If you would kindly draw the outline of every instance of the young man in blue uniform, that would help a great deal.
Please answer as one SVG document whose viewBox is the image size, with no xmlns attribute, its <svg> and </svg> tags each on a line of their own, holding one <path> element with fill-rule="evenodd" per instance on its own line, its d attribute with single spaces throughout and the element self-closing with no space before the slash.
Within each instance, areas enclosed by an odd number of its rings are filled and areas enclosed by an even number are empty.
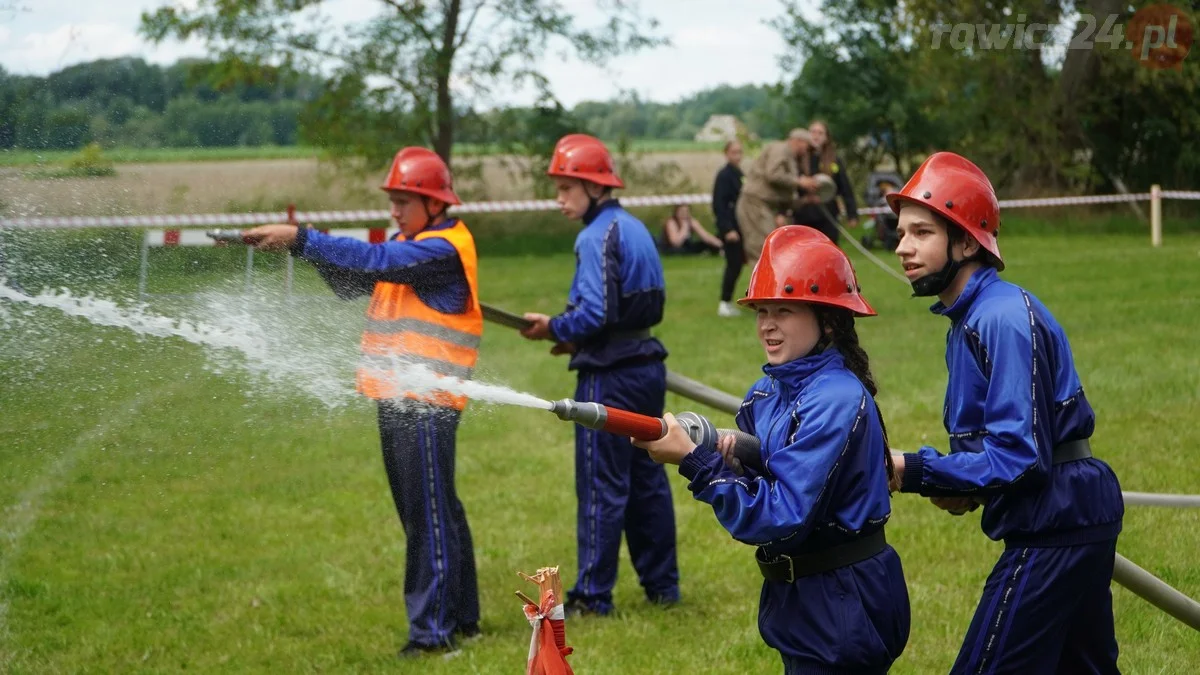
<svg viewBox="0 0 1200 675">
<path fill-rule="evenodd" d="M 390 241 L 374 244 L 289 225 L 267 225 L 245 232 L 261 248 L 289 248 L 292 254 L 309 260 L 343 300 L 371 294 L 362 341 L 363 355 L 357 377 L 358 391 L 378 402 L 378 423 L 384 462 L 394 502 L 406 536 L 405 602 L 409 623 L 409 642 L 400 652 L 401 658 L 454 650 L 456 637 L 478 636 L 480 613 L 472 540 L 463 505 L 457 496 L 454 477 L 456 432 L 467 398 L 440 391 L 407 391 L 398 367 L 424 366 L 435 375 L 469 379 L 477 359 L 483 320 L 477 287 L 477 256 L 473 237 L 463 222 L 446 214 L 448 206 L 461 203 L 453 190 L 450 170 L 433 151 L 412 147 L 400 150 L 382 187 L 391 200 L 391 214 L 400 229 Z"/>
<path fill-rule="evenodd" d="M 942 151 L 929 157 L 900 192 L 887 195 L 888 204 L 899 216 L 897 253 L 916 296 L 938 296 L 932 311 L 951 320 L 945 353 L 949 373 L 944 422 L 950 436 L 948 456 L 930 447 L 894 457 L 894 481 L 901 491 L 930 496 L 938 506 L 958 515 L 983 505 L 982 528 L 991 539 L 1005 542 L 1005 550 L 991 573 L 952 673 L 1117 673 L 1118 649 L 1114 633 L 1110 585 L 1124 508 L 1119 482 L 1108 465 L 1092 456 L 1089 442 L 1096 420 L 1082 387 L 1064 331 L 1044 305 L 1025 289 L 1000 279 L 1004 264 L 997 241 L 1001 213 L 991 183 L 979 168 L 961 156 Z"/>
<path fill-rule="evenodd" d="M 655 242 L 644 224 L 623 209 L 610 192 L 623 186 L 608 150 L 598 139 L 579 133 L 560 138 L 547 173 L 556 181 L 557 200 L 564 215 L 585 224 L 575 241 L 576 269 L 565 311 L 553 317 L 534 313 L 524 315 L 533 324 L 521 332 L 526 338 L 553 340 L 555 354 L 571 353 L 569 368 L 578 372 L 575 400 L 595 402 L 651 416 L 662 416 L 666 391 L 665 348 L 649 331 L 662 320 L 666 285 Z M 624 532 L 634 568 L 650 602 L 671 604 L 680 600 L 673 507 L 666 472 L 625 437 L 576 426 L 576 464 L 578 577 L 564 606 L 569 613 L 609 614 L 613 610 L 612 591 L 616 581 L 621 537 Z"/>
</svg>

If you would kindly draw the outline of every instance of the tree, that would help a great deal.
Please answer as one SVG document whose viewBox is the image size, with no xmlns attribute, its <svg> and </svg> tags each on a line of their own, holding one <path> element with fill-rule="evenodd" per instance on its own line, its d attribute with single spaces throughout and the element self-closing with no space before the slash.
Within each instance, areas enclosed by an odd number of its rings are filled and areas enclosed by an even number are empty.
<svg viewBox="0 0 1200 675">
<path fill-rule="evenodd" d="M 835 138 L 854 149 L 868 167 L 876 164 L 885 156 L 891 157 L 899 170 L 907 175 L 913 156 L 946 140 L 944 128 L 935 123 L 943 109 L 944 97 L 936 80 L 921 72 L 928 67 L 926 60 L 904 32 L 900 4 L 878 0 L 825 0 L 821 8 L 825 21 L 818 24 L 805 19 L 797 2 L 786 2 L 784 15 L 772 22 L 790 48 L 780 61 L 786 71 L 800 71 L 780 93 L 786 103 L 785 127 L 806 126 L 813 118 L 825 120 Z"/>
<path fill-rule="evenodd" d="M 447 0 L 431 5 L 419 0 L 377 0 L 379 13 L 368 21 L 333 30 L 333 19 L 322 12 L 324 0 L 197 0 L 194 10 L 168 6 L 142 16 L 142 32 L 157 43 L 170 37 L 202 39 L 222 55 L 226 70 L 250 77 L 264 65 L 311 71 L 332 67 L 333 73 L 325 93 L 309 108 L 303 121 L 306 139 L 336 151 L 382 161 L 401 143 L 429 143 L 448 162 L 455 138 L 455 98 L 482 99 L 499 89 L 533 85 L 547 101 L 553 98 L 535 64 L 555 43 L 565 43 L 584 61 L 601 64 L 608 57 L 667 43 L 653 34 L 658 22 L 641 20 L 635 0 L 606 0 L 606 24 L 595 30 L 577 28 L 572 18 L 556 0 Z"/>
<path fill-rule="evenodd" d="M 1197 180 L 1195 133 L 1200 122 L 1191 101 L 1200 85 L 1200 66 L 1192 59 L 1177 70 L 1157 71 L 1135 64 L 1122 37 L 1075 28 L 1073 36 L 1094 35 L 1092 48 L 1055 50 L 1032 46 L 1025 29 L 1036 24 L 1054 26 L 1078 11 L 1095 18 L 1098 30 L 1111 15 L 1116 26 L 1124 25 L 1138 7 L 1154 4 L 1153 0 L 1128 3 L 1112 0 L 964 0 L 950 4 L 936 0 L 822 0 L 820 26 L 805 21 L 793 2 L 776 25 L 794 49 L 789 67 L 798 73 L 785 94 L 802 115 L 827 115 L 843 139 L 849 133 L 891 145 L 899 165 L 938 149 L 953 149 L 979 162 L 998 186 L 1089 189 L 1100 185 L 1147 187 L 1150 173 L 1188 183 Z M 950 26 L 973 29 L 966 41 L 946 35 Z M 1027 36 L 1018 49 L 1018 31 Z"/>
</svg>

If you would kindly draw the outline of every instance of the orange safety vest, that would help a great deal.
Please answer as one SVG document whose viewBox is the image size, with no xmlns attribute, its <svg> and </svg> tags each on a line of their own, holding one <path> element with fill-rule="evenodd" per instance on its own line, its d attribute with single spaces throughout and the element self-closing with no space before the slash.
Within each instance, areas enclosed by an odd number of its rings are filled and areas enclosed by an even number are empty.
<svg viewBox="0 0 1200 675">
<path fill-rule="evenodd" d="M 477 359 L 483 324 L 477 289 L 477 256 L 473 236 L 461 220 L 447 229 L 419 232 L 412 241 L 437 237 L 447 240 L 458 252 L 470 288 L 466 310 L 460 314 L 443 313 L 433 309 L 420 300 L 413 288 L 408 284 L 377 282 L 367 312 L 367 322 L 361 341 L 362 362 L 357 375 L 358 392 L 375 399 L 407 398 L 462 411 L 468 398 L 422 387 L 417 391 L 407 391 L 394 373 L 396 365 L 419 364 L 427 367 L 437 375 L 470 380 Z"/>
</svg>

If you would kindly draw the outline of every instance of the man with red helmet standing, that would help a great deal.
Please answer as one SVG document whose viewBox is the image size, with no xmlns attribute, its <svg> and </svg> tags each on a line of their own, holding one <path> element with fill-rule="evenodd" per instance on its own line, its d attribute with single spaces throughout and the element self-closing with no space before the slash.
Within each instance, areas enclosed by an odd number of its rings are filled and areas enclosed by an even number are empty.
<svg viewBox="0 0 1200 675">
<path fill-rule="evenodd" d="M 666 386 L 665 349 L 649 330 L 662 321 L 666 283 L 654 239 L 643 223 L 623 209 L 611 195 L 613 189 L 624 187 L 608 150 L 597 138 L 575 133 L 558 140 L 548 172 L 556 184 L 557 200 L 564 215 L 585 224 L 575 241 L 576 269 L 565 311 L 553 317 L 532 313 L 524 315 L 533 324 L 521 332 L 526 338 L 554 340 L 553 354 L 571 353 L 569 368 L 579 373 L 575 400 L 594 402 L 657 417 L 663 414 Z M 610 614 L 621 539 L 624 532 L 634 568 L 650 602 L 669 604 L 679 601 L 676 537 L 672 500 L 665 470 L 624 437 L 576 426 L 577 537 L 579 568 L 576 584 L 568 593 L 568 613 Z"/>
<path fill-rule="evenodd" d="M 312 262 L 338 296 L 345 299 L 371 294 L 361 346 L 363 356 L 356 379 L 359 392 L 378 401 L 378 421 L 385 467 L 396 507 L 406 535 L 405 603 L 410 626 L 408 643 L 400 652 L 401 658 L 454 650 L 456 637 L 478 636 L 480 614 L 473 546 L 464 508 L 456 493 L 454 478 L 456 430 L 467 398 L 438 391 L 406 391 L 403 374 L 415 367 L 435 376 L 469 379 L 477 358 L 483 322 L 477 287 L 477 256 L 473 238 L 463 221 L 447 216 L 447 207 L 461 203 L 453 190 L 451 173 L 440 157 L 428 149 L 411 147 L 400 150 L 381 189 L 387 192 L 398 231 L 389 241 L 373 244 L 292 225 L 265 225 L 243 233 L 261 249 L 285 249 Z"/>
<path fill-rule="evenodd" d="M 946 357 L 949 374 L 944 419 L 951 451 L 947 456 L 929 447 L 894 457 L 894 483 L 901 490 L 931 497 L 936 505 L 958 516 L 983 504 L 982 528 L 991 539 L 1005 542 L 1005 550 L 991 573 L 952 673 L 1117 673 L 1118 649 L 1114 631 L 1110 585 L 1124 508 L 1120 485 L 1109 465 L 1091 455 L 1090 441 L 1096 418 L 1082 387 L 1064 330 L 1045 306 L 1027 290 L 998 278 L 1005 265 L 998 246 L 999 206 L 991 183 L 978 167 L 959 155 L 940 151 L 926 160 L 900 192 L 887 195 L 888 205 L 899 215 L 897 252 L 916 296 L 938 297 L 931 310 L 950 319 Z"/>
</svg>

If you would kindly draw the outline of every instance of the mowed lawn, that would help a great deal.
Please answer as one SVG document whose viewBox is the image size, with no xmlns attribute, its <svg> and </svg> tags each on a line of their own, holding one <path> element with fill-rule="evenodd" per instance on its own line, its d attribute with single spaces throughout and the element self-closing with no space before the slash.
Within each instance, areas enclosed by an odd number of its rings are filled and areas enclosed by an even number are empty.
<svg viewBox="0 0 1200 675">
<path fill-rule="evenodd" d="M 531 632 L 513 590 L 532 590 L 515 573 L 558 564 L 569 584 L 576 568 L 572 427 L 538 410 L 471 405 L 459 433 L 457 482 L 472 525 L 480 576 L 485 636 L 451 659 L 395 660 L 406 636 L 403 598 L 404 540 L 384 476 L 372 406 L 361 400 L 332 409 L 294 387 L 267 386 L 220 355 L 177 338 L 135 338 L 130 332 L 0 300 L 0 673 L 287 672 L 521 673 Z M 1197 331 L 1200 327 L 1200 235 L 1174 235 L 1157 251 L 1141 235 L 1006 237 L 1007 278 L 1026 285 L 1054 311 L 1072 339 L 1080 373 L 1099 420 L 1092 448 L 1113 465 L 1127 490 L 1200 493 Z M 751 548 L 733 541 L 672 471 L 684 602 L 671 610 L 647 605 L 624 554 L 613 617 L 568 622 L 576 673 L 778 673 L 779 657 L 758 638 L 756 619 L 760 580 Z M 913 495 L 897 495 L 887 536 L 903 557 L 913 610 L 911 640 L 894 673 L 937 673 L 949 670 L 988 571 L 1002 547 L 979 532 L 979 513 L 953 518 Z M 941 421 L 945 322 L 897 281 L 854 253 L 864 291 L 882 316 L 859 324 L 882 389 L 880 401 L 895 448 L 947 447 Z M 668 259 L 668 316 L 657 332 L 671 351 L 670 368 L 740 396 L 761 371 L 752 318 L 718 319 L 715 313 L 721 263 L 715 258 Z M 1187 593 L 1200 599 L 1200 564 L 1196 558 L 1200 511 L 1128 507 L 1120 552 Z M 1200 635 L 1117 586 L 1113 589 L 1122 667 L 1127 673 L 1189 673 L 1200 663 Z M 480 280 L 485 300 L 514 310 L 556 312 L 564 300 L 574 259 L 566 252 L 548 257 L 483 257 Z M 574 393 L 564 362 L 502 327 L 487 326 L 478 377 L 552 399 Z M 332 352 L 352 341 L 360 305 L 338 307 L 312 302 L 313 312 L 341 312 L 346 319 Z M 667 409 L 709 412 L 723 426 L 730 418 L 671 395 Z M 152 282 L 163 288 L 196 284 L 159 269 Z"/>
</svg>

